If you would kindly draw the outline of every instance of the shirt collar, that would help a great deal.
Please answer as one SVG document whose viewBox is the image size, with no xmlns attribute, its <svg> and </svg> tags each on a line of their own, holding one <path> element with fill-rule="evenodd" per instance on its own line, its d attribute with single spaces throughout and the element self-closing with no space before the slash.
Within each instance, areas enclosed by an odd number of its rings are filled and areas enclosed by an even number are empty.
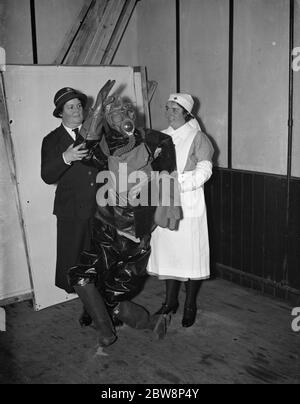
<svg viewBox="0 0 300 404">
<path fill-rule="evenodd" d="M 76 137 L 74 132 L 73 130 L 77 128 L 72 128 L 74 129 L 68 127 L 62 123 L 63 126 L 70 136 L 75 140 Z M 80 125 L 77 127 L 80 131 L 82 125 Z"/>
</svg>

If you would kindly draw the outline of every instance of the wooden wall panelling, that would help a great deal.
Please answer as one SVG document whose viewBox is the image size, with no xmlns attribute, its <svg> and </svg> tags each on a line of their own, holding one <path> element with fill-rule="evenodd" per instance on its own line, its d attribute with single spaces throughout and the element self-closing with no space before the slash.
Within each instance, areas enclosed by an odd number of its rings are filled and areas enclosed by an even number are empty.
<svg viewBox="0 0 300 404">
<path fill-rule="evenodd" d="M 245 272 L 249 273 L 253 273 L 253 261 L 252 257 L 253 251 L 253 174 L 247 173 L 241 174 L 242 178 L 242 227 L 243 231 L 242 244 L 242 258 L 241 265 L 240 269 Z"/>
<path fill-rule="evenodd" d="M 232 199 L 231 188 L 232 190 L 231 171 L 223 170 L 221 178 L 221 238 L 222 258 L 222 262 L 224 265 L 231 266 L 232 264 Z"/>
<path fill-rule="evenodd" d="M 214 263 L 218 262 L 222 262 L 221 245 L 221 173 L 219 169 L 214 169 L 213 174 L 211 178 L 205 185 L 205 196 L 207 207 L 208 224 L 210 245 L 210 253 L 212 268 L 213 270 Z"/>
<path fill-rule="evenodd" d="M 289 223 L 288 248 L 288 285 L 292 287 L 300 290 L 300 207 L 300 180 L 295 179 L 291 181 L 290 186 L 290 200 Z"/>
<path fill-rule="evenodd" d="M 284 263 L 286 247 L 287 227 L 286 219 L 287 203 L 287 180 L 283 177 L 265 176 L 265 226 L 264 231 L 265 235 L 264 240 L 264 268 L 263 277 L 277 282 L 284 282 L 286 276 L 284 272 L 287 264 Z"/>
<path fill-rule="evenodd" d="M 233 268 L 242 268 L 242 255 L 243 237 L 244 233 L 242 216 L 243 214 L 243 184 L 242 186 L 243 176 L 238 172 L 232 172 L 231 177 L 232 175 L 231 201 L 232 199 L 232 227 L 231 225 L 232 232 L 232 236 L 231 253 L 232 257 L 231 264 Z"/>
<path fill-rule="evenodd" d="M 253 230 L 252 235 L 252 274 L 259 276 L 263 276 L 264 270 L 264 247 L 265 235 L 265 189 L 264 176 L 253 173 L 253 183 L 252 208 L 253 212 L 252 221 L 252 226 Z"/>
<path fill-rule="evenodd" d="M 244 286 L 253 288 L 266 293 L 283 298 L 288 298 L 300 290 L 300 180 L 292 179 L 290 186 L 290 199 L 289 222 L 288 228 L 286 223 L 287 203 L 287 177 L 259 173 L 255 173 L 224 169 L 219 168 L 214 170 L 214 175 L 206 185 L 205 191 L 207 204 L 212 270 L 216 264 L 216 273 L 227 279 L 234 281 Z"/>
<path fill-rule="evenodd" d="M 299 66 L 300 64 L 298 59 L 297 68 L 298 71 L 294 71 L 293 80 L 293 110 L 294 114 L 293 119 L 293 128 L 292 151 L 292 176 L 296 177 L 300 177 L 300 158 L 299 160 L 300 152 L 300 136 L 298 135 L 300 131 L 300 73 Z M 294 28 L 294 46 L 299 48 L 300 44 L 300 0 L 294 0 L 295 9 Z"/>
</svg>

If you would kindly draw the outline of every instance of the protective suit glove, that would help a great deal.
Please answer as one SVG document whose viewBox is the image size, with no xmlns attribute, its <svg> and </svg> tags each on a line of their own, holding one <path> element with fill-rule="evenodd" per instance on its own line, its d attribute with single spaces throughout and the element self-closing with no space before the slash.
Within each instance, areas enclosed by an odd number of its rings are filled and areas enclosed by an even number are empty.
<svg viewBox="0 0 300 404">
<path fill-rule="evenodd" d="M 108 80 L 98 93 L 96 101 L 93 107 L 89 110 L 88 115 L 81 127 L 80 131 L 80 135 L 86 140 L 88 146 L 88 141 L 100 141 L 102 134 L 102 129 L 104 118 L 104 112 L 105 106 L 109 104 L 115 100 L 113 96 L 108 97 L 108 95 L 115 83 L 115 80 Z"/>
</svg>

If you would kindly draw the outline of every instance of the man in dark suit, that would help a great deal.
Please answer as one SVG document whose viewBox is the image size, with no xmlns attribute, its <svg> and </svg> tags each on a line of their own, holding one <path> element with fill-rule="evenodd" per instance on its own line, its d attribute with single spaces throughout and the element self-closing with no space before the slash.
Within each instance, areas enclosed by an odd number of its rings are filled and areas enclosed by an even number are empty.
<svg viewBox="0 0 300 404">
<path fill-rule="evenodd" d="M 57 184 L 53 212 L 57 217 L 57 255 L 55 285 L 69 293 L 74 292 L 67 279 L 67 270 L 77 263 L 81 252 L 90 248 L 92 222 L 96 207 L 96 177 L 98 169 L 84 164 L 81 160 L 86 157 L 88 152 L 85 147 L 84 138 L 81 143 L 78 138 L 83 119 L 83 113 L 87 100 L 87 96 L 72 88 L 66 87 L 59 90 L 55 95 L 54 100 L 55 108 L 53 115 L 62 120 L 61 125 L 46 136 L 43 140 L 41 154 L 41 177 L 48 184 Z"/>
</svg>

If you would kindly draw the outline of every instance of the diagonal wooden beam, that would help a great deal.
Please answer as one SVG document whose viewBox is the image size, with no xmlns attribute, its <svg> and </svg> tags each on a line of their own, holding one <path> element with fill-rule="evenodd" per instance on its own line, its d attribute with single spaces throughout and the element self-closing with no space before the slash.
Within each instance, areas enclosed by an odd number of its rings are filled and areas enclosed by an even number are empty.
<svg viewBox="0 0 300 404">
<path fill-rule="evenodd" d="M 63 63 L 69 65 L 74 65 L 83 64 L 82 62 L 85 58 L 87 54 L 94 39 L 95 33 L 101 22 L 102 17 L 108 4 L 109 0 L 93 0 L 88 12 L 72 45 Z"/>
<path fill-rule="evenodd" d="M 127 26 L 133 11 L 138 0 L 127 0 L 125 6 L 124 6 L 118 22 L 113 33 L 105 51 L 101 60 L 100 64 L 108 65 L 112 63 L 113 59 Z"/>
<path fill-rule="evenodd" d="M 107 5 L 97 29 L 94 35 L 93 40 L 86 55 L 84 59 L 80 58 L 81 64 L 99 65 L 111 37 L 118 21 L 121 13 L 126 2 L 126 0 L 116 0 L 112 1 L 110 0 Z"/>
<path fill-rule="evenodd" d="M 147 86 L 148 102 L 150 103 L 158 85 L 159 84 L 155 81 L 147 81 Z"/>
<path fill-rule="evenodd" d="M 94 7 L 95 3 L 96 0 L 85 0 L 82 8 L 74 23 L 69 31 L 66 35 L 64 39 L 62 48 L 59 51 L 56 57 L 55 56 L 54 64 L 58 65 L 63 63 L 73 43 L 80 28 L 88 13 L 90 9 Z"/>
<path fill-rule="evenodd" d="M 55 59 L 55 64 L 82 65 L 88 65 L 111 64 L 114 56 L 124 33 L 136 4 L 138 0 L 86 0 L 81 11 L 71 29 L 66 36 L 63 46 Z"/>
</svg>

